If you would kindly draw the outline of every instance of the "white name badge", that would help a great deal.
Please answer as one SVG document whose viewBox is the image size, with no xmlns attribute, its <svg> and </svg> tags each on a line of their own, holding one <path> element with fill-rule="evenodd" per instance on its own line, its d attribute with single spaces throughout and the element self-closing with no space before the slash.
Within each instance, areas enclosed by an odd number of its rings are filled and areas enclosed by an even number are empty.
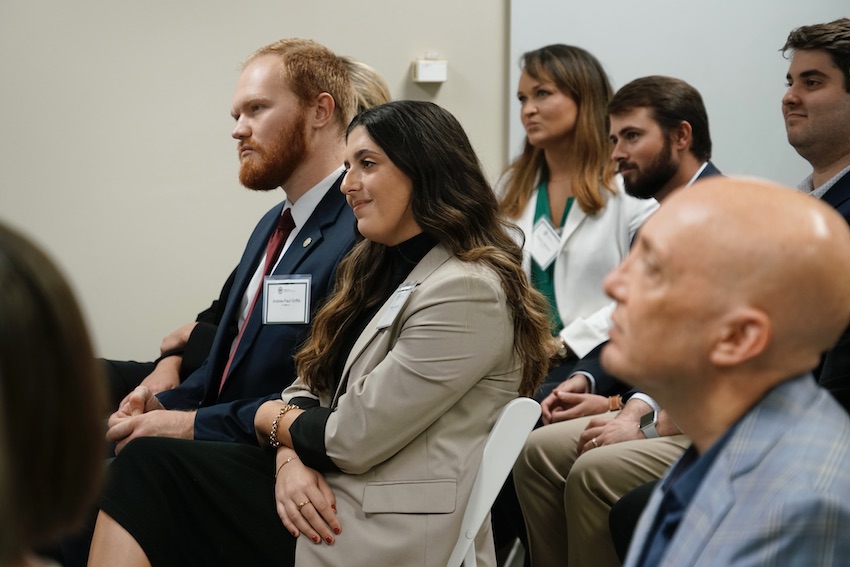
<svg viewBox="0 0 850 567">
<path fill-rule="evenodd" d="M 310 322 L 310 299 L 311 275 L 275 275 L 264 277 L 264 289 L 263 324 L 306 324 Z"/>
<path fill-rule="evenodd" d="M 405 283 L 401 284 L 394 293 L 387 308 L 377 325 L 376 329 L 383 329 L 388 327 L 393 323 L 412 292 L 418 284 L 416 281 L 412 283 Z"/>
<path fill-rule="evenodd" d="M 554 228 L 548 218 L 542 216 L 535 224 L 533 230 L 531 246 L 531 256 L 541 269 L 545 270 L 553 263 L 560 249 L 560 236 Z"/>
</svg>

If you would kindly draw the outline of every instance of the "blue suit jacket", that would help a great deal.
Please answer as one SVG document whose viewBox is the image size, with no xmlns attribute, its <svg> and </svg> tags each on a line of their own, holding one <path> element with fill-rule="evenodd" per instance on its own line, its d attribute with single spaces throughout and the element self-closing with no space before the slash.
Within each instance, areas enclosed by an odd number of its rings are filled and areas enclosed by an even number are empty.
<svg viewBox="0 0 850 567">
<path fill-rule="evenodd" d="M 850 419 L 827 392 L 817 386 L 809 374 L 785 382 L 774 388 L 741 419 L 701 483 L 661 561 L 660 566 L 689 566 L 834 565 L 845 564 L 850 553 L 850 467 Z M 657 513 L 662 495 L 656 487 L 640 520 L 625 563 L 625 567 L 633 567 L 645 544 L 647 533 Z"/>
<path fill-rule="evenodd" d="M 589 374 L 594 377 L 596 388 L 595 393 L 607 396 L 624 393 L 630 389 L 617 378 L 607 372 L 602 366 L 600 360 L 600 352 L 606 343 L 602 343 L 577 362 L 571 373 L 581 372 Z M 701 180 L 716 175 L 723 175 L 720 171 L 712 162 L 708 161 L 706 166 L 700 174 L 697 180 Z"/>
<path fill-rule="evenodd" d="M 837 401 L 844 407 L 846 411 L 850 412 L 850 328 L 848 328 L 841 337 L 836 345 L 826 353 L 816 374 L 819 383 L 833 394 Z M 832 206 L 850 223 L 850 173 L 843 176 L 821 199 Z"/>
<path fill-rule="evenodd" d="M 292 355 L 307 337 L 310 325 L 263 325 L 260 317 L 251 317 L 238 347 L 226 381 L 219 395 L 219 385 L 232 342 L 235 337 L 241 299 L 264 252 L 271 233 L 275 227 L 283 207 L 283 202 L 270 210 L 257 225 L 248 242 L 236 271 L 236 275 L 209 356 L 203 365 L 176 388 L 157 395 L 167 409 L 197 409 L 194 427 L 194 439 L 240 442 L 257 445 L 254 429 L 254 415 L 260 404 L 266 400 L 279 397 L 282 390 L 294 381 L 295 373 Z M 311 292 L 311 309 L 313 314 L 332 288 L 336 266 L 355 243 L 355 219 L 340 190 L 341 176 L 329 190 L 298 234 L 273 272 L 277 274 L 308 274 L 312 275 Z M 255 305 L 262 306 L 262 294 Z"/>
</svg>

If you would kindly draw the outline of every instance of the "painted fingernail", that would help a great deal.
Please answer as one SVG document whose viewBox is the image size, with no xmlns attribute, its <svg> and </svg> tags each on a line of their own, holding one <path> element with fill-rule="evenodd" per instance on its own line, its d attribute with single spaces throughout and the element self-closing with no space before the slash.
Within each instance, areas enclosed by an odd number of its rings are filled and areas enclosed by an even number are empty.
<svg viewBox="0 0 850 567">
<path fill-rule="evenodd" d="M 336 513 L 336 507 L 334 503 L 333 505 L 332 503 L 331 507 Z"/>
<path fill-rule="evenodd" d="M 341 533 L 341 529 L 338 527 L 334 527 L 336 528 L 333 528 L 334 533 L 338 535 Z"/>
<path fill-rule="evenodd" d="M 293 537 L 297 538 L 299 534 L 298 533 L 297 531 L 293 531 L 291 532 L 293 536 Z"/>
<path fill-rule="evenodd" d="M 328 544 L 332 544 L 333 542 L 333 538 L 331 536 L 327 536 L 325 540 Z"/>
<path fill-rule="evenodd" d="M 321 540 L 319 536 L 317 534 L 315 537 L 314 535 L 312 539 L 315 544 L 319 544 Z"/>
</svg>

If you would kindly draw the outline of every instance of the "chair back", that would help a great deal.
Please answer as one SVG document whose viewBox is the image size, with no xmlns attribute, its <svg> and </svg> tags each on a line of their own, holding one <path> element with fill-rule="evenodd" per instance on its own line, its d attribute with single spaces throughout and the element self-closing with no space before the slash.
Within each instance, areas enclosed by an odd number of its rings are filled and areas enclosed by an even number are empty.
<svg viewBox="0 0 850 567">
<path fill-rule="evenodd" d="M 491 508 L 529 435 L 541 414 L 540 405 L 531 398 L 519 397 L 508 403 L 502 410 L 486 440 L 480 465 L 463 518 L 460 534 L 448 563 L 448 567 L 476 567 L 474 540 L 484 522 L 487 518 Z"/>
</svg>

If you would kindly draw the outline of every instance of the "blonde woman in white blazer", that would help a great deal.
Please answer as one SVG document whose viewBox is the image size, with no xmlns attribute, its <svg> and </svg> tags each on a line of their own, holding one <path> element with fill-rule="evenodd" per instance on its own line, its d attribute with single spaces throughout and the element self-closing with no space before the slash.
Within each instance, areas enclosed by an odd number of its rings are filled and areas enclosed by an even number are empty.
<svg viewBox="0 0 850 567">
<path fill-rule="evenodd" d="M 487 436 L 500 410 L 512 398 L 533 393 L 548 368 L 546 302 L 529 284 L 521 266 L 523 252 L 507 232 L 512 228 L 499 213 L 497 200 L 459 123 L 446 111 L 428 102 L 398 101 L 367 110 L 355 118 L 347 132 L 346 177 L 341 185 L 363 238 L 339 265 L 334 293 L 315 316 L 311 337 L 295 357 L 299 378 L 279 399 L 265 402 L 254 416 L 259 447 L 169 439 L 142 438 L 129 443 L 114 463 L 95 535 L 92 565 L 152 565 L 215 564 L 325 566 L 444 566 L 454 546 Z M 495 554 L 488 521 L 475 541 L 480 566 L 495 566 Z"/>
<path fill-rule="evenodd" d="M 541 399 L 567 376 L 575 362 L 606 340 L 612 303 L 602 290 L 602 279 L 627 255 L 632 238 L 639 227 L 658 205 L 654 200 L 639 200 L 625 194 L 610 156 L 607 121 L 607 104 L 613 93 L 604 68 L 593 55 L 578 47 L 556 44 L 525 53 L 521 59 L 522 71 L 517 91 L 526 138 L 524 151 L 510 166 L 496 188 L 502 211 L 521 228 L 524 238 L 524 267 L 535 287 L 549 298 L 552 338 L 549 345 L 553 367 L 536 398 Z"/>
</svg>

